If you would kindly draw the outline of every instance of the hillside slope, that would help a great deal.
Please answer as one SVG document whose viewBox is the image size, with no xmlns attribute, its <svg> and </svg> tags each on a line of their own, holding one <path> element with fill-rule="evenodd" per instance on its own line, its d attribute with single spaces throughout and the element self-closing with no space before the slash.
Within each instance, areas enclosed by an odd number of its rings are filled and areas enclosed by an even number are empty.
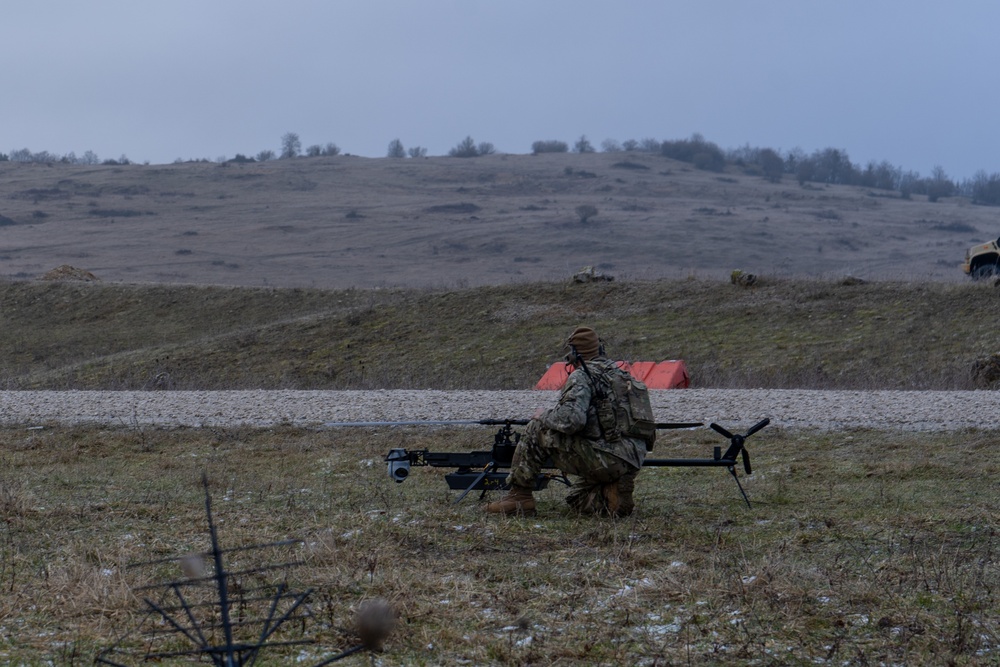
<svg viewBox="0 0 1000 667">
<path fill-rule="evenodd" d="M 324 290 L 122 285 L 95 283 L 0 282 L 0 316 L 5 330 L 0 340 L 0 388 L 93 389 L 368 389 L 372 388 L 527 389 L 561 356 L 561 340 L 579 323 L 592 325 L 604 336 L 610 355 L 631 360 L 684 359 L 696 387 L 895 389 L 967 389 L 976 386 L 970 373 L 974 361 L 997 351 L 995 315 L 1000 292 L 990 283 L 866 283 L 765 279 L 751 289 L 711 280 L 621 281 L 589 284 L 541 283 L 447 290 Z"/>
<path fill-rule="evenodd" d="M 493 155 L 476 158 L 376 159 L 342 156 L 249 163 L 91 166 L 0 163 L 0 276 L 32 279 L 63 263 L 90 271 L 104 281 L 331 288 L 368 287 L 457 287 L 562 280 L 587 265 L 621 278 L 723 277 L 734 269 L 774 276 L 838 278 L 849 274 L 868 279 L 962 281 L 958 266 L 968 245 L 998 236 L 995 210 L 955 198 L 930 203 L 921 195 L 905 201 L 897 193 L 845 186 L 800 186 L 789 176 L 776 185 L 732 167 L 722 174 L 695 170 L 688 164 L 647 153 Z M 582 223 L 575 209 L 583 204 L 595 207 L 597 215 Z"/>
</svg>

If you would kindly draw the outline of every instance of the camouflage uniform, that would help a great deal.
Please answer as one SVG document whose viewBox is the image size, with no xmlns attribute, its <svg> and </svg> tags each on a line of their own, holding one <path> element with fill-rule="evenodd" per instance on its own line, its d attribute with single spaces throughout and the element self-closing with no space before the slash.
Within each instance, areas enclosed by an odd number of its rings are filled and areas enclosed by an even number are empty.
<svg viewBox="0 0 1000 667">
<path fill-rule="evenodd" d="M 642 440 L 602 432 L 597 412 L 594 383 L 603 388 L 609 403 L 615 398 L 605 378 L 606 370 L 614 367 L 614 362 L 602 355 L 585 362 L 594 382 L 581 367 L 572 372 L 560 392 L 558 403 L 530 421 L 515 453 L 512 468 L 507 480 L 512 486 L 534 488 L 536 477 L 550 457 L 557 468 L 568 474 L 577 476 L 566 502 L 582 513 L 604 513 L 609 510 L 602 494 L 602 487 L 618 483 L 619 488 L 627 488 L 630 503 L 632 485 L 646 455 L 646 446 Z M 621 515 L 628 514 L 633 509 L 630 505 L 617 511 Z"/>
</svg>

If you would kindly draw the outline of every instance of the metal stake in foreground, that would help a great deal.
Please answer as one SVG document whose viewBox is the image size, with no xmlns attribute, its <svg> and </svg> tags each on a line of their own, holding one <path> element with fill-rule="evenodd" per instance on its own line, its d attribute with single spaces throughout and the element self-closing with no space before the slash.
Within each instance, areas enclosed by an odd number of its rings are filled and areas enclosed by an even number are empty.
<svg viewBox="0 0 1000 667">
<path fill-rule="evenodd" d="M 147 648 L 140 662 L 157 662 L 172 658 L 200 662 L 206 658 L 216 667 L 242 667 L 255 664 L 262 649 L 315 644 L 313 639 L 272 639 L 280 631 L 295 631 L 288 627 L 290 621 L 299 623 L 298 636 L 303 634 L 306 622 L 313 618 L 306 602 L 313 589 L 298 593 L 289 590 L 286 579 L 288 569 L 302 565 L 300 560 L 231 571 L 226 569 L 224 556 L 236 552 L 252 552 L 301 544 L 299 539 L 227 549 L 221 549 L 213 516 L 207 476 L 202 474 L 202 483 L 205 493 L 205 508 L 211 543 L 210 552 L 131 564 L 135 567 L 179 563 L 186 578 L 165 583 L 141 587 L 135 590 L 160 591 L 160 600 L 144 597 L 146 615 L 138 628 Z M 394 617 L 386 603 L 380 602 L 387 611 L 381 624 L 366 623 L 365 614 L 371 615 L 372 604 L 362 605 L 357 623 L 363 643 L 319 662 L 313 667 L 321 667 L 364 649 L 378 649 L 392 628 Z M 126 636 L 113 646 L 101 652 L 94 663 L 125 667 L 117 658 L 128 650 L 123 647 Z M 268 582 L 266 573 L 286 571 L 279 583 Z M 205 574 L 209 562 L 214 572 Z M 234 604 L 238 614 L 234 621 Z"/>
</svg>

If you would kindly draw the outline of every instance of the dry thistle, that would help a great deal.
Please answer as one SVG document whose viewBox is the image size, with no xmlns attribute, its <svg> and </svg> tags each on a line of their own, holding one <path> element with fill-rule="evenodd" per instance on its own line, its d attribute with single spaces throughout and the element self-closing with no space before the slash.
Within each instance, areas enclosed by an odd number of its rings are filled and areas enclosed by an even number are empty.
<svg viewBox="0 0 1000 667">
<path fill-rule="evenodd" d="M 386 600 L 379 598 L 364 602 L 359 607 L 356 618 L 356 629 L 363 645 L 370 650 L 380 651 L 384 640 L 390 634 L 394 627 L 397 619 L 397 613 Z"/>
<path fill-rule="evenodd" d="M 180 560 L 180 565 L 183 575 L 189 579 L 199 579 L 206 576 L 206 568 L 204 560 L 200 554 L 193 553 L 184 556 Z"/>
</svg>

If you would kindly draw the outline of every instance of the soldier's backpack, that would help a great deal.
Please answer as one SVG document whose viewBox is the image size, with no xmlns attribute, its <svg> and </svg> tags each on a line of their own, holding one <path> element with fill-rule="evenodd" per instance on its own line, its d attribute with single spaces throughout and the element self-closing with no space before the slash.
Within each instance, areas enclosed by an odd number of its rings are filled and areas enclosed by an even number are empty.
<svg viewBox="0 0 1000 667">
<path fill-rule="evenodd" d="M 605 384 L 610 386 L 613 397 L 613 417 L 607 408 L 598 410 L 599 419 L 608 435 L 614 432 L 624 436 L 644 440 L 647 451 L 652 451 L 656 438 L 656 428 L 648 390 L 645 384 L 633 377 L 627 372 L 617 367 L 605 369 L 602 373 Z"/>
</svg>

